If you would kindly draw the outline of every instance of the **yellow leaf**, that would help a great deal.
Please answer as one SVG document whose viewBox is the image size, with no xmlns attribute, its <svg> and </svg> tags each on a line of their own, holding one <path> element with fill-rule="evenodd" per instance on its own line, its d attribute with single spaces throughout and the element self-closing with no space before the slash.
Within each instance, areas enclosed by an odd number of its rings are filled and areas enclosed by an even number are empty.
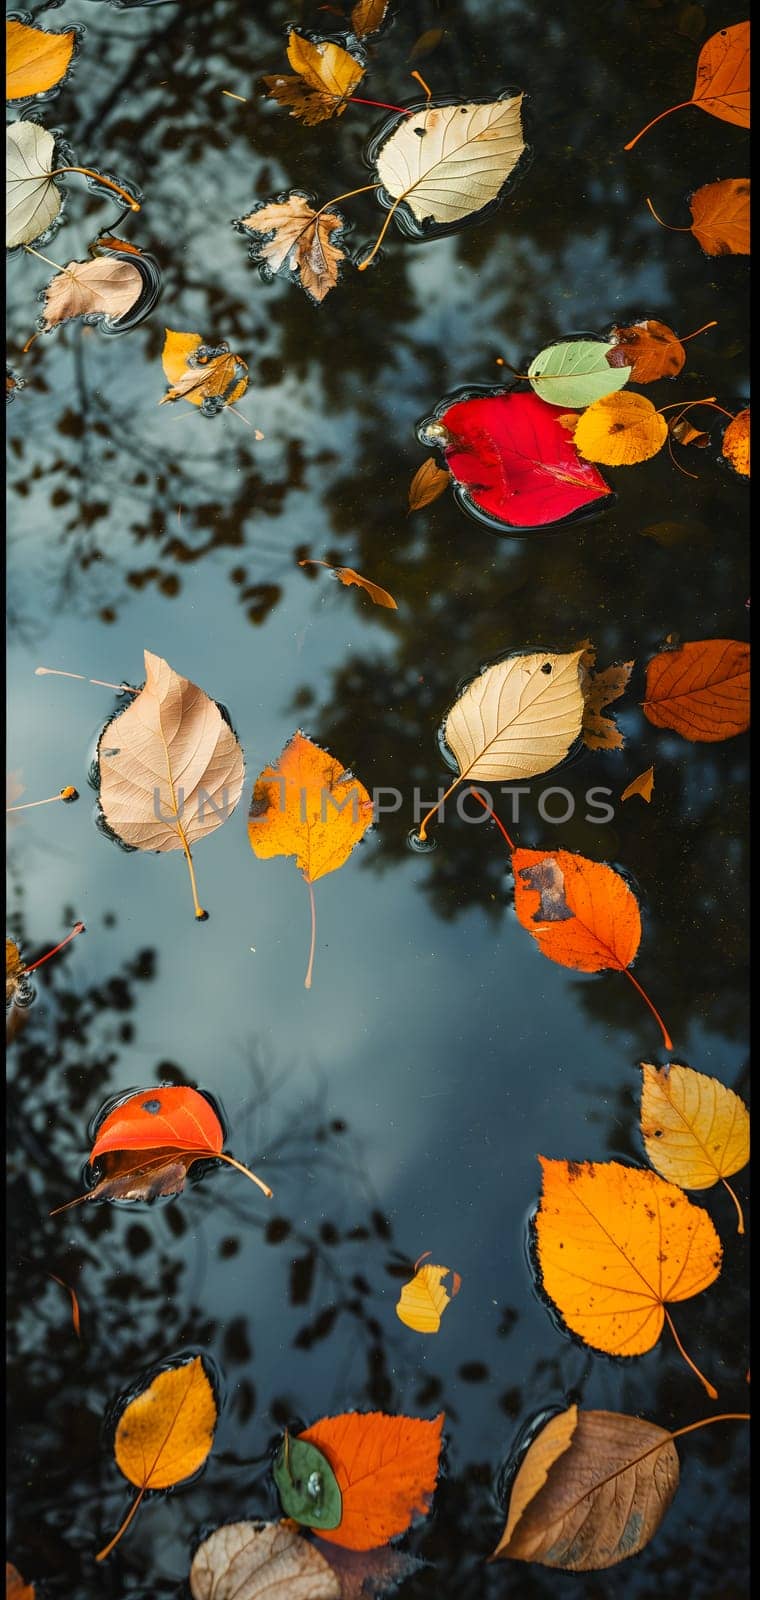
<svg viewBox="0 0 760 1600">
<path fill-rule="evenodd" d="M 242 358 L 230 352 L 226 344 L 219 345 L 213 354 L 205 354 L 206 349 L 199 334 L 176 332 L 166 328 L 162 360 L 164 371 L 171 387 L 159 404 L 183 398 L 212 414 L 242 397 L 248 386 L 248 367 Z"/>
<path fill-rule="evenodd" d="M 215 1397 L 200 1356 L 159 1373 L 148 1386 L 126 1405 L 120 1416 L 116 1430 L 114 1448 L 116 1462 L 122 1473 L 139 1491 L 126 1519 L 112 1540 L 95 1558 L 100 1562 L 110 1553 L 132 1520 L 146 1491 L 171 1487 L 190 1477 L 200 1469 L 212 1448 L 217 1412 Z"/>
<path fill-rule="evenodd" d="M 665 442 L 668 430 L 666 421 L 646 397 L 626 391 L 612 393 L 596 401 L 584 411 L 575 429 L 574 440 L 578 452 L 588 460 L 612 466 L 632 465 L 646 460 L 657 454 Z"/>
<path fill-rule="evenodd" d="M 452 1274 L 453 1281 L 451 1291 L 445 1288 L 442 1281 L 452 1270 L 444 1266 L 428 1264 L 419 1268 L 411 1281 L 403 1286 L 395 1309 L 398 1317 L 405 1325 L 420 1333 L 435 1333 L 439 1330 L 442 1314 L 461 1285 L 458 1274 Z"/>
<path fill-rule="evenodd" d="M 739 1096 L 716 1079 L 675 1063 L 659 1069 L 650 1064 L 642 1063 L 641 1129 L 647 1154 L 652 1165 L 667 1179 L 685 1189 L 702 1190 L 722 1181 L 735 1203 L 739 1219 L 738 1233 L 744 1233 L 743 1215 L 738 1200 L 726 1179 L 748 1163 L 750 1150 L 749 1113 Z"/>
<path fill-rule="evenodd" d="M 263 80 L 269 96 L 281 104 L 291 106 L 291 115 L 312 125 L 344 112 L 350 97 L 364 75 L 364 66 L 352 55 L 337 44 L 324 40 L 315 43 L 291 29 L 287 49 L 288 59 L 297 76 L 268 75 Z"/>
<path fill-rule="evenodd" d="M 636 795 L 640 795 L 647 803 L 651 802 L 654 786 L 654 769 L 651 765 L 647 770 L 632 780 L 622 793 L 620 798 L 623 802 Z"/>
<path fill-rule="evenodd" d="M 60 82 L 65 75 L 70 64 L 76 39 L 76 30 L 58 32 L 48 31 L 27 25 L 17 20 L 9 20 L 6 24 L 6 99 L 12 101 L 30 98 L 46 91 Z"/>
</svg>

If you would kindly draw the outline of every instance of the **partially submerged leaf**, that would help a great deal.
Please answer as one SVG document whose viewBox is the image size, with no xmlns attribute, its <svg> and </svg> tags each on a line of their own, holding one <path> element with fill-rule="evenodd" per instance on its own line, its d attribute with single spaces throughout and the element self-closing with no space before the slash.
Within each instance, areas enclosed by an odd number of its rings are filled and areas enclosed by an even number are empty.
<svg viewBox="0 0 760 1600">
<path fill-rule="evenodd" d="M 650 318 L 625 326 L 615 326 L 611 331 L 612 348 L 608 350 L 606 361 L 611 368 L 629 368 L 629 381 L 643 384 L 678 375 L 685 364 L 686 352 L 677 335 L 664 323 Z"/>
<path fill-rule="evenodd" d="M 657 454 L 665 442 L 668 431 L 666 420 L 647 398 L 631 392 L 610 394 L 597 400 L 584 411 L 575 430 L 574 441 L 580 454 L 588 460 L 611 466 L 639 464 Z"/>
<path fill-rule="evenodd" d="M 196 917 L 205 918 L 197 897 L 190 847 L 223 824 L 239 801 L 245 776 L 242 749 L 216 704 L 193 683 L 176 673 L 164 660 L 145 650 L 146 682 L 130 704 L 106 725 L 98 744 L 99 798 L 104 819 L 114 834 L 133 848 L 163 852 L 182 849 L 188 862 Z"/>
<path fill-rule="evenodd" d="M 110 324 L 127 314 L 142 294 L 143 281 L 140 271 L 132 262 L 103 256 L 83 261 L 72 261 L 49 282 L 45 290 L 43 319 L 42 326 L 46 332 L 63 322 L 79 317 L 106 318 Z"/>
<path fill-rule="evenodd" d="M 377 177 L 391 203 L 391 213 L 402 203 L 417 224 L 435 224 L 448 227 L 465 220 L 497 200 L 525 149 L 521 119 L 522 93 L 512 97 L 492 102 L 431 106 L 402 118 L 380 147 L 375 159 Z"/>
<path fill-rule="evenodd" d="M 581 659 L 581 665 L 585 669 L 582 681 L 584 705 L 582 734 L 584 742 L 591 749 L 622 749 L 625 741 L 613 718 L 602 715 L 603 709 L 624 694 L 634 665 L 632 661 L 610 666 L 602 671 L 594 672 L 595 651 L 589 646 Z"/>
<path fill-rule="evenodd" d="M 666 1320 L 674 1332 L 666 1304 L 691 1298 L 711 1285 L 721 1272 L 722 1243 L 706 1210 L 691 1203 L 680 1189 L 652 1172 L 614 1162 L 577 1162 L 539 1158 L 543 1176 L 542 1202 L 536 1217 L 536 1245 L 543 1286 L 568 1328 L 592 1348 L 622 1357 L 643 1354 L 657 1343 Z M 715 1390 L 700 1373 L 696 1374 L 714 1398 Z"/>
<path fill-rule="evenodd" d="M 330 1463 L 342 1493 L 342 1519 L 337 1529 L 323 1534 L 322 1539 L 356 1550 L 372 1550 L 407 1529 L 415 1515 L 427 1515 L 437 1480 L 444 1413 L 440 1413 L 433 1421 L 376 1413 L 350 1413 L 320 1420 L 299 1436 L 317 1446 Z"/>
<path fill-rule="evenodd" d="M 231 405 L 245 393 L 248 383 L 248 367 L 241 357 L 230 352 L 226 342 L 212 348 L 204 345 L 200 335 L 166 330 L 161 362 L 171 388 L 158 404 L 183 398 L 200 407 L 206 415 L 215 415 L 225 407 Z"/>
<path fill-rule="evenodd" d="M 723 1181 L 737 1208 L 740 1234 L 744 1232 L 743 1215 L 735 1194 L 725 1180 L 746 1166 L 750 1153 L 750 1123 L 747 1108 L 737 1094 L 718 1080 L 675 1063 L 660 1069 L 642 1062 L 641 1128 L 648 1159 L 662 1176 L 685 1190 L 703 1190 Z"/>
<path fill-rule="evenodd" d="M 378 31 L 384 21 L 388 8 L 389 0 L 355 0 L 351 13 L 351 29 L 356 38 L 361 38 Z"/>
<path fill-rule="evenodd" d="M 25 982 L 26 966 L 16 941 L 6 938 L 6 1008 L 13 1004 L 29 1005 L 30 997 L 28 986 Z"/>
<path fill-rule="evenodd" d="M 722 455 L 739 475 L 749 478 L 750 474 L 750 412 L 748 408 L 739 412 L 727 426 L 723 435 L 722 446 Z"/>
<path fill-rule="evenodd" d="M 292 108 L 290 114 L 308 125 L 313 125 L 345 111 L 348 101 L 364 75 L 364 65 L 338 44 L 324 40 L 313 41 L 291 30 L 288 38 L 287 53 L 290 64 L 297 76 L 268 75 L 263 79 L 269 97 Z"/>
<path fill-rule="evenodd" d="M 691 230 L 706 256 L 719 256 L 730 254 L 750 255 L 750 180 L 746 178 L 734 178 L 707 184 L 695 191 L 689 202 L 692 219 Z"/>
<path fill-rule="evenodd" d="M 13 101 L 31 98 L 52 88 L 64 78 L 71 62 L 77 35 L 76 30 L 49 31 L 28 25 L 14 18 L 6 22 L 6 101 Z"/>
<path fill-rule="evenodd" d="M 322 1531 L 334 1529 L 340 1524 L 342 1516 L 342 1497 L 338 1483 L 328 1460 L 316 1446 L 302 1438 L 292 1438 L 287 1431 L 273 1466 L 273 1475 L 284 1513 L 300 1524 Z"/>
<path fill-rule="evenodd" d="M 298 561 L 299 566 L 321 565 L 332 571 L 341 584 L 348 587 L 357 586 L 366 592 L 374 603 L 386 608 L 397 609 L 397 603 L 391 594 L 379 585 L 365 578 L 353 569 L 346 567 L 334 567 L 330 562 L 306 558 Z"/>
<path fill-rule="evenodd" d="M 722 28 L 707 40 L 699 54 L 694 89 L 691 99 L 668 108 L 648 123 L 624 148 L 629 151 L 648 129 L 675 110 L 694 104 L 717 118 L 741 127 L 750 127 L 750 23 L 744 21 L 726 28 Z"/>
<path fill-rule="evenodd" d="M 440 44 L 445 36 L 446 29 L 440 27 L 435 27 L 426 30 L 417 38 L 410 51 L 408 57 L 408 61 L 417 61 L 423 59 L 432 53 Z"/>
<path fill-rule="evenodd" d="M 335 239 L 347 226 L 341 214 L 332 209 L 314 210 L 304 196 L 294 191 L 286 201 L 266 203 L 235 224 L 256 240 L 249 253 L 252 260 L 264 265 L 270 275 L 283 272 L 296 277 L 301 286 L 313 301 L 321 303 L 329 291 L 338 284 L 340 264 L 348 258 L 346 251 L 337 246 Z"/>
<path fill-rule="evenodd" d="M 171 1487 L 194 1475 L 204 1463 L 212 1447 L 217 1418 L 216 1400 L 201 1358 L 197 1357 L 161 1372 L 125 1406 L 118 1420 L 114 1443 L 115 1462 L 122 1473 L 139 1491 L 126 1519 L 112 1540 L 95 1558 L 100 1562 L 109 1555 L 133 1518 L 146 1491 Z"/>
<path fill-rule="evenodd" d="M 647 803 L 651 802 L 654 786 L 654 769 L 651 765 L 647 770 L 636 777 L 627 785 L 621 795 L 621 803 L 635 796 L 641 796 Z"/>
<path fill-rule="evenodd" d="M 597 469 L 579 455 L 574 440 L 560 422 L 557 409 L 530 392 L 510 392 L 456 402 L 443 412 L 438 422 L 447 466 L 456 483 L 461 486 L 459 498 L 477 516 L 508 527 L 541 528 L 554 525 L 608 498 L 612 492 Z"/>
<path fill-rule="evenodd" d="M 612 373 L 608 356 L 616 349 L 612 341 L 575 339 L 558 341 L 548 346 L 535 357 L 528 368 L 528 376 L 533 390 L 545 401 L 564 408 L 581 409 L 615 390 L 623 387 L 631 375 L 630 367 L 616 363 Z"/>
<path fill-rule="evenodd" d="M 310 1541 L 299 1534 L 289 1522 L 249 1522 L 228 1523 L 215 1531 L 196 1549 L 189 1575 L 191 1600 L 341 1600 L 341 1585 L 325 1558 Z"/>
<path fill-rule="evenodd" d="M 32 243 L 47 231 L 56 220 L 61 210 L 62 196 L 53 178 L 55 139 L 51 133 L 34 122 L 21 120 L 9 125 L 6 134 L 6 249 Z"/>
<path fill-rule="evenodd" d="M 21 1575 L 13 1564 L 6 1562 L 6 1600 L 35 1600 L 35 1589 L 33 1584 L 26 1584 Z"/>
<path fill-rule="evenodd" d="M 432 455 L 417 469 L 410 483 L 408 495 L 408 504 L 410 512 L 420 509 L 436 500 L 451 482 L 451 476 L 448 471 L 439 467 Z"/>
<path fill-rule="evenodd" d="M 685 447 L 691 445 L 697 448 L 706 448 L 710 442 L 710 433 L 695 427 L 686 416 L 677 415 L 668 422 L 668 430 L 670 434 L 680 445 Z"/>
<path fill-rule="evenodd" d="M 654 726 L 671 728 L 689 740 L 700 742 L 718 742 L 745 732 L 749 726 L 750 710 L 749 645 L 735 640 L 710 639 L 690 642 L 657 654 L 647 665 L 646 692 L 642 707 L 645 715 Z"/>
<path fill-rule="evenodd" d="M 507 1525 L 492 1558 L 511 1558 L 576 1572 L 605 1569 L 637 1553 L 652 1539 L 674 1497 L 679 1481 L 679 1459 L 671 1433 L 641 1418 L 605 1411 L 581 1411 L 575 1405 L 551 1419 L 532 1441 L 512 1486 Z"/>
<path fill-rule="evenodd" d="M 414 1331 L 421 1333 L 435 1333 L 439 1330 L 442 1315 L 461 1285 L 461 1279 L 446 1266 L 427 1264 L 418 1268 L 411 1281 L 403 1285 L 395 1309 L 399 1320 Z M 451 1274 L 452 1278 L 451 1290 L 445 1287 L 443 1280 Z"/>
</svg>

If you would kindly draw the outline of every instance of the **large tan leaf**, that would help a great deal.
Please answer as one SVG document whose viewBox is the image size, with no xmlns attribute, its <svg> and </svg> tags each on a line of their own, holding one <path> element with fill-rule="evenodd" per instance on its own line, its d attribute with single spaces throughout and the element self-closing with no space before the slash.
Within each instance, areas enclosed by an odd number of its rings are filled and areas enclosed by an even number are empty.
<svg viewBox="0 0 760 1600">
<path fill-rule="evenodd" d="M 397 204 L 403 200 L 420 223 L 429 218 L 439 224 L 455 224 L 495 200 L 525 149 L 521 120 L 522 93 L 511 98 L 483 104 L 461 104 L 430 107 L 403 119 L 381 148 L 376 163 L 378 179 Z"/>
<path fill-rule="evenodd" d="M 82 316 L 105 316 L 112 320 L 118 319 L 134 305 L 142 292 L 143 280 L 139 269 L 129 261 L 105 257 L 99 257 L 85 261 L 72 261 L 50 281 L 45 290 L 43 325 L 46 331 L 65 321 Z"/>
<path fill-rule="evenodd" d="M 288 1522 L 273 1523 L 240 1521 L 220 1527 L 198 1547 L 193 1560 L 189 1576 L 191 1600 L 341 1600 L 341 1584 L 322 1554 Z"/>
<path fill-rule="evenodd" d="M 172 670 L 167 662 L 145 650 L 146 683 L 125 710 L 107 724 L 99 740 L 100 804 L 107 824 L 120 839 L 137 849 L 163 852 L 182 848 L 192 872 L 189 847 L 216 829 L 229 816 L 240 798 L 244 779 L 244 760 L 240 745 L 215 703 L 198 687 Z M 203 914 L 196 899 L 196 916 Z"/>
<path fill-rule="evenodd" d="M 44 233 L 57 217 L 61 209 L 62 197 L 52 177 L 55 143 L 52 133 L 31 121 L 19 121 L 8 127 L 6 135 L 6 247 L 10 249 L 23 244 L 30 244 Z"/>
</svg>

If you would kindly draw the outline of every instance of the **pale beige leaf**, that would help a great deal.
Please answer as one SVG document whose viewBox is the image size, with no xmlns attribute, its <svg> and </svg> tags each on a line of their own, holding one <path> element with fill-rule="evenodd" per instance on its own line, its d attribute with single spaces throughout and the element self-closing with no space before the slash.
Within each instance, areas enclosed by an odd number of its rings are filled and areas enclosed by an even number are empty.
<svg viewBox="0 0 760 1600">
<path fill-rule="evenodd" d="M 184 849 L 182 832 L 188 846 L 212 832 L 228 817 L 241 796 L 244 778 L 244 758 L 239 743 L 214 702 L 198 687 L 175 672 L 165 661 L 145 650 L 146 683 L 141 692 L 103 731 L 99 740 L 100 801 L 106 823 L 120 839 L 138 849 L 156 851 Z"/>
<path fill-rule="evenodd" d="M 318 304 L 337 283 L 340 263 L 347 258 L 346 253 L 332 242 L 331 235 L 345 225 L 342 215 L 331 210 L 318 212 L 299 194 L 291 194 L 287 201 L 270 203 L 241 219 L 240 225 L 255 235 L 272 235 L 259 241 L 256 246 L 256 259 L 266 262 L 273 274 L 285 268 L 292 272 L 298 271 L 301 286 Z"/>
<path fill-rule="evenodd" d="M 143 281 L 140 272 L 132 263 L 104 257 L 99 257 L 85 261 L 72 261 L 46 286 L 43 318 L 46 331 L 69 319 L 82 316 L 100 314 L 114 320 L 125 314 L 136 302 L 141 294 Z"/>
<path fill-rule="evenodd" d="M 321 1553 L 288 1522 L 273 1523 L 245 1521 L 221 1526 L 196 1549 L 189 1575 L 191 1600 L 340 1600 L 342 1590 L 339 1579 Z"/>
<path fill-rule="evenodd" d="M 651 765 L 647 770 L 633 779 L 621 794 L 621 801 L 624 802 L 630 798 L 639 795 L 648 803 L 651 802 L 654 786 L 654 769 Z"/>
<path fill-rule="evenodd" d="M 403 200 L 420 223 L 428 218 L 442 225 L 458 222 L 495 200 L 525 149 L 521 120 L 522 93 L 510 98 L 484 104 L 470 103 L 429 107 L 403 119 L 383 145 L 376 160 L 377 174 L 384 189 L 396 200 Z"/>
<path fill-rule="evenodd" d="M 10 249 L 23 244 L 30 244 L 42 235 L 57 217 L 61 209 L 62 197 L 51 175 L 53 168 L 55 141 L 51 133 L 34 122 L 21 120 L 8 127 L 6 137 L 6 247 Z"/>
<path fill-rule="evenodd" d="M 528 653 L 512 656 L 488 668 L 469 685 L 449 713 L 444 726 L 445 742 L 456 758 L 462 778 L 509 781 L 546 772 L 563 760 L 581 731 L 584 707 L 579 668 L 582 650 L 568 654 Z"/>
</svg>

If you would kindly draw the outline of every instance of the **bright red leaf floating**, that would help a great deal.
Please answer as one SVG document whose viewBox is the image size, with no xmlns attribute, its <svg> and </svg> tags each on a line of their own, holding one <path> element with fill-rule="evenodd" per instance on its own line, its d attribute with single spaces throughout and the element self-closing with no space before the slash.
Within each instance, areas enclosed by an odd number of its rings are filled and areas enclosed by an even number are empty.
<svg viewBox="0 0 760 1600">
<path fill-rule="evenodd" d="M 532 392 L 509 392 L 461 401 L 448 408 L 438 420 L 447 437 L 440 433 L 448 468 L 475 510 L 500 523 L 523 528 L 540 528 L 560 522 L 587 507 L 612 495 L 609 487 L 595 466 L 579 456 L 571 436 L 559 421 L 563 408 L 551 405 Z"/>
</svg>

